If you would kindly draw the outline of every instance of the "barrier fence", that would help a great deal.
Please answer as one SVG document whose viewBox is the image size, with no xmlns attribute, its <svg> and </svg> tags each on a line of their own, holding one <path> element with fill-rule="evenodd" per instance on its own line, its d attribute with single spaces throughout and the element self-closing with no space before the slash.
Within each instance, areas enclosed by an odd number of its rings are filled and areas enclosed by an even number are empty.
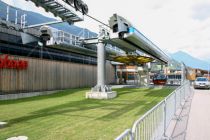
<svg viewBox="0 0 210 140">
<path fill-rule="evenodd" d="M 34 58 L 10 55 L 7 61 L 11 60 L 12 62 L 17 61 L 25 61 L 29 64 L 24 69 L 14 68 L 16 67 L 10 68 L 5 68 L 0 66 L 0 94 L 21 93 L 27 93 L 41 91 L 41 92 L 45 91 L 62 90 L 72 88 L 77 88 L 94 86 L 96 84 L 97 78 L 96 76 L 97 68 L 95 65 L 84 64 L 68 62 L 51 60 L 45 59 Z M 114 82 L 115 69 L 108 60 L 106 63 L 106 76 L 107 84 Z M 0 54 L 1 59 L 5 60 L 5 56 Z"/>
<path fill-rule="evenodd" d="M 159 140 L 166 136 L 166 130 L 168 127 L 171 120 L 175 117 L 176 117 L 176 112 L 180 109 L 181 109 L 185 102 L 188 97 L 193 93 L 191 90 L 189 81 L 185 81 L 185 82 L 159 103 L 150 110 L 134 123 L 132 129 L 128 129 L 124 131 L 121 135 L 116 138 L 115 140 Z"/>
</svg>

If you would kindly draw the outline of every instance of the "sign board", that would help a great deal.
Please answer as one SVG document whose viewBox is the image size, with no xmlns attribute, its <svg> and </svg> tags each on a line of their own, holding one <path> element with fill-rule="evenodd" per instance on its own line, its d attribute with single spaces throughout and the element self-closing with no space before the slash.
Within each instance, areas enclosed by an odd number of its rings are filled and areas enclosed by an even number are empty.
<svg viewBox="0 0 210 140">
<path fill-rule="evenodd" d="M 24 60 L 22 60 L 14 59 L 13 57 L 9 57 L 9 55 L 7 54 L 3 55 L 0 55 L 0 69 L 21 69 L 19 70 L 27 69 L 28 67 L 28 61 Z"/>
</svg>

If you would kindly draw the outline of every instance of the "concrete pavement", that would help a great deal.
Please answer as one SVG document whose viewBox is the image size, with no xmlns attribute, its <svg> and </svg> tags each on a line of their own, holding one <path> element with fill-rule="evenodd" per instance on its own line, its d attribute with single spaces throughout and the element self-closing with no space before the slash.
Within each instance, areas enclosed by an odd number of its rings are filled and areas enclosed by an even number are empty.
<svg viewBox="0 0 210 140">
<path fill-rule="evenodd" d="M 191 106 L 193 95 L 192 93 L 191 96 L 187 98 L 188 99 L 184 101 L 186 102 L 182 102 L 182 106 L 178 108 L 177 113 L 176 111 L 176 116 L 172 119 L 168 128 L 167 127 L 166 135 L 170 137 L 168 138 L 171 140 L 185 140 L 186 136 L 186 132 L 188 124 L 189 117 Z"/>
<path fill-rule="evenodd" d="M 210 140 L 210 90 L 195 90 L 195 93 L 192 101 L 191 108 L 189 116 L 188 124 L 186 134 L 186 140 Z"/>
<path fill-rule="evenodd" d="M 195 92 L 193 96 L 187 99 L 180 112 L 178 111 L 179 116 L 178 119 L 173 119 L 171 122 L 171 128 L 168 129 L 170 130 L 167 130 L 171 140 L 210 140 L 210 90 L 195 90 Z"/>
</svg>

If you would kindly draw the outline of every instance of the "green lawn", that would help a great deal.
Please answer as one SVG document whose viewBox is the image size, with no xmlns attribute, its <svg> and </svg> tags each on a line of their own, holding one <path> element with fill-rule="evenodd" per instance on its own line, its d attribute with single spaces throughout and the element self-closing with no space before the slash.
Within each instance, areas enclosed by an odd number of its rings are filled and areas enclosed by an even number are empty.
<svg viewBox="0 0 210 140">
<path fill-rule="evenodd" d="M 7 101 L 0 101 L 0 121 L 6 121 L 10 123 L 6 128 L 0 128 L 0 140 L 3 140 L 9 137 L 14 136 L 25 135 L 29 137 L 29 140 L 112 140 L 126 129 L 131 127 L 134 121 L 159 102 L 166 96 L 174 90 L 168 88 L 160 89 L 149 89 L 125 88 L 123 89 L 114 89 L 119 94 L 117 98 L 110 100 L 101 100 L 85 99 L 85 92 L 90 89 L 73 89 L 64 91 L 53 95 L 43 96 L 17 100 Z"/>
</svg>

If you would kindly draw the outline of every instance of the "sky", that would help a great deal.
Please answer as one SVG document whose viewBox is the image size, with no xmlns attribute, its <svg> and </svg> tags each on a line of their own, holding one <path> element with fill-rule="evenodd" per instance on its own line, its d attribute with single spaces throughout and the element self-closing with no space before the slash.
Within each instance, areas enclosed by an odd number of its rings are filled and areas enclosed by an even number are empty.
<svg viewBox="0 0 210 140">
<path fill-rule="evenodd" d="M 179 51 L 183 51 L 195 57 L 205 60 L 210 60 L 210 0 L 82 0 L 87 4 L 89 8 L 89 14 L 98 19 L 108 24 L 109 18 L 115 13 L 127 19 L 141 32 L 161 49 L 168 53 L 173 53 Z M 35 7 L 32 2 L 27 2 L 24 0 L 2 0 L 14 6 L 20 7 L 25 10 L 36 11 L 48 16 L 52 17 L 52 14 L 45 13 L 43 9 Z M 98 29 L 99 23 L 92 20 L 85 16 L 85 20 L 82 22 L 74 24 L 76 25 L 87 28 L 93 31 L 98 32 L 99 28 Z"/>
</svg>

